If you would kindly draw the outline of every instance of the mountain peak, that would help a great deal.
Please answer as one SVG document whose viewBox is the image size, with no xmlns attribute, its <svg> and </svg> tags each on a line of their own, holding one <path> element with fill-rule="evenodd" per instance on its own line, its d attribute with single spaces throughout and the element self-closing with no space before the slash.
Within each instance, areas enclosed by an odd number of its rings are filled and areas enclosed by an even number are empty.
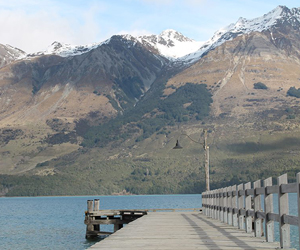
<svg viewBox="0 0 300 250">
<path fill-rule="evenodd" d="M 139 42 L 158 51 L 162 55 L 172 60 L 173 60 L 186 55 L 190 53 L 198 50 L 201 46 L 203 42 L 198 42 L 186 37 L 178 31 L 172 29 L 168 29 L 163 31 L 158 35 L 153 35 L 139 36 L 137 39 Z"/>
<path fill-rule="evenodd" d="M 189 38 L 184 36 L 184 35 L 177 31 L 172 29 L 168 29 L 166 30 L 165 30 L 159 34 L 159 38 L 160 37 L 166 40 L 170 39 L 172 40 L 176 40 L 180 42 L 192 42 L 193 40 Z"/>
<path fill-rule="evenodd" d="M 203 44 L 201 48 L 195 53 L 186 56 L 182 59 L 186 61 L 192 62 L 199 59 L 203 54 L 227 41 L 231 40 L 238 36 L 245 34 L 248 34 L 252 32 L 262 32 L 266 30 L 271 29 L 280 23 L 286 23 L 291 25 L 294 27 L 300 23 L 300 8 L 296 8 L 290 9 L 285 6 L 280 5 L 268 13 L 260 17 L 252 19 L 248 19 L 241 17 L 237 20 L 237 22 L 220 29 L 214 33 L 213 37 Z"/>
</svg>

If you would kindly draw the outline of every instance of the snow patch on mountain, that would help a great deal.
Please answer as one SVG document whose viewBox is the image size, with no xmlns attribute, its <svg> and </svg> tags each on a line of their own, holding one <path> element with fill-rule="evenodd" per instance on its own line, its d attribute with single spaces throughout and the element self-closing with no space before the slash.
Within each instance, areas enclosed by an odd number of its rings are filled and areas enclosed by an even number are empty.
<svg viewBox="0 0 300 250">
<path fill-rule="evenodd" d="M 86 53 L 108 42 L 110 40 L 106 40 L 106 41 L 99 43 L 95 43 L 87 45 L 79 45 L 63 44 L 57 41 L 52 43 L 47 49 L 47 50 L 31 54 L 28 54 L 27 57 L 32 57 L 46 55 L 57 55 L 63 57 L 67 57 L 79 55 Z"/>
<path fill-rule="evenodd" d="M 202 46 L 203 42 L 196 41 L 192 39 L 186 37 L 177 31 L 169 29 L 164 31 L 158 35 L 154 35 L 142 36 L 137 37 L 138 41 L 143 44 L 151 47 L 155 49 L 162 55 L 172 60 L 179 58 L 198 50 Z"/>
</svg>

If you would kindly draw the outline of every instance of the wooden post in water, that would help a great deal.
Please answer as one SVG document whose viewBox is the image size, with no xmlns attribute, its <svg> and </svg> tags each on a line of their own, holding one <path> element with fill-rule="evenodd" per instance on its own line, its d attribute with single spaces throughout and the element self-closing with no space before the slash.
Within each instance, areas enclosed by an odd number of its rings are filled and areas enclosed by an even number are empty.
<svg viewBox="0 0 300 250">
<path fill-rule="evenodd" d="M 94 202 L 94 211 L 99 211 L 100 202 L 99 199 L 95 199 Z M 94 225 L 94 231 L 100 231 L 100 225 L 98 224 L 99 225 Z"/>
<path fill-rule="evenodd" d="M 288 215 L 289 213 L 289 204 L 288 193 L 283 193 L 281 187 L 282 184 L 286 184 L 288 183 L 287 178 L 287 174 L 284 174 L 277 178 L 277 182 L 279 187 L 278 196 L 278 202 L 279 214 L 280 222 L 279 220 L 280 230 L 280 244 L 281 248 L 289 248 L 290 246 L 290 225 L 284 223 L 284 218 L 283 220 L 284 215 Z"/>
<path fill-rule="evenodd" d="M 92 212 L 93 210 L 93 200 L 88 200 L 87 203 L 87 210 L 88 212 Z"/>
<path fill-rule="evenodd" d="M 272 177 L 270 177 L 265 180 L 264 181 L 265 194 L 264 195 L 264 209 L 266 216 L 265 223 L 266 241 L 269 242 L 274 242 L 274 221 L 270 220 L 268 216 L 268 213 L 273 213 L 273 194 L 268 194 L 267 192 L 267 188 L 268 186 L 272 186 Z"/>
<path fill-rule="evenodd" d="M 261 187 L 261 180 L 258 180 L 254 182 L 254 210 L 255 214 L 254 219 L 254 224 L 255 236 L 257 237 L 261 237 L 263 233 L 262 228 L 262 219 L 257 217 L 257 212 L 261 211 L 261 195 L 256 193 L 255 189 Z"/>
<path fill-rule="evenodd" d="M 86 216 L 89 220 L 90 216 L 89 218 L 89 213 L 93 211 L 93 200 L 88 200 L 87 203 L 87 214 Z M 94 225 L 92 224 L 87 224 L 86 232 L 93 232 L 94 230 Z M 86 234 L 86 237 L 88 237 L 88 234 Z"/>
<path fill-rule="evenodd" d="M 246 193 L 245 194 L 245 203 L 246 217 L 245 221 L 246 227 L 246 232 L 248 233 L 252 233 L 252 216 L 247 213 L 251 208 L 251 195 Z M 246 190 L 249 189 L 251 189 L 251 182 L 249 182 L 245 184 L 245 188 L 245 192 L 247 192 Z"/>
<path fill-rule="evenodd" d="M 99 199 L 95 199 L 94 202 L 94 211 L 99 211 L 100 202 Z"/>
</svg>

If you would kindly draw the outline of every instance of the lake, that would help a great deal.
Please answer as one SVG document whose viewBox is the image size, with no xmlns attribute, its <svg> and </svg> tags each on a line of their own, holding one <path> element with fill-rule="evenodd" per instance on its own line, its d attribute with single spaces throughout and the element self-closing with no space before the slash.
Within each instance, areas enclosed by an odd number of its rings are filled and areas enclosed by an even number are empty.
<svg viewBox="0 0 300 250">
<path fill-rule="evenodd" d="M 0 198 L 0 247 L 2 250 L 27 249 L 67 249 L 80 250 L 88 248 L 96 242 L 94 241 L 86 240 L 85 235 L 84 212 L 87 208 L 87 200 L 92 199 L 100 199 L 100 209 L 126 209 L 173 208 L 187 208 L 202 207 L 201 195 L 139 195 L 135 196 L 91 196 L 69 197 L 22 197 Z M 293 247 L 298 248 L 298 227 L 291 226 L 292 233 L 291 238 Z M 290 196 L 290 214 L 297 215 L 296 193 Z M 113 230 L 109 226 L 104 230 Z M 278 241 L 278 225 L 276 224 Z"/>
</svg>

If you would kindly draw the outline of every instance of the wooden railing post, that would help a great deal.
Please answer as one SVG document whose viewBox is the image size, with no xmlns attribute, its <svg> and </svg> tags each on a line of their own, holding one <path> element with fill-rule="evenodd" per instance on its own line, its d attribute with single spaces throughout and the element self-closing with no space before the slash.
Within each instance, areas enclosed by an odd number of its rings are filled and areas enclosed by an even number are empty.
<svg viewBox="0 0 300 250">
<path fill-rule="evenodd" d="M 278 197 L 279 219 L 280 218 L 279 224 L 280 226 L 280 244 L 281 248 L 289 248 L 290 246 L 290 226 L 289 224 L 285 224 L 284 221 L 283 216 L 289 214 L 289 205 L 288 194 L 282 192 L 281 187 L 282 184 L 286 184 L 288 183 L 287 178 L 287 174 L 284 174 L 277 178 L 278 186 L 279 186 Z"/>
<path fill-rule="evenodd" d="M 249 195 L 245 193 L 245 204 L 246 216 L 245 222 L 246 226 L 246 232 L 248 233 L 252 233 L 252 216 L 251 216 L 246 212 L 250 210 L 251 210 L 251 195 Z M 245 184 L 245 192 L 246 192 L 247 189 L 251 189 L 251 182 L 249 182 Z"/>
<path fill-rule="evenodd" d="M 261 180 L 258 180 L 254 182 L 254 213 L 255 211 L 254 219 L 254 223 L 255 237 L 261 237 L 263 233 L 262 228 L 262 219 L 258 218 L 257 216 L 257 212 L 260 211 L 261 211 L 261 194 L 257 195 L 255 189 L 261 187 Z"/>
<path fill-rule="evenodd" d="M 227 202 L 228 210 L 228 218 L 227 220 L 229 225 L 233 225 L 232 220 L 233 216 L 233 212 L 232 208 L 233 210 L 232 193 L 232 187 L 228 187 L 227 190 L 229 195 L 228 198 Z"/>
<path fill-rule="evenodd" d="M 297 183 L 297 196 L 298 212 L 298 229 L 299 243 L 299 247 L 300 245 L 300 173 L 297 173 L 296 179 Z"/>
<path fill-rule="evenodd" d="M 223 210 L 222 208 L 223 212 L 223 221 L 224 223 L 228 223 L 228 196 L 227 191 L 228 193 L 228 188 L 223 188 Z"/>
<path fill-rule="evenodd" d="M 202 206 L 202 212 L 205 216 L 206 215 L 205 210 L 205 205 L 206 207 L 205 200 L 205 192 L 202 192 L 201 196 Z"/>
<path fill-rule="evenodd" d="M 209 215 L 207 215 L 211 218 L 212 218 L 212 214 L 213 208 L 212 210 L 213 202 L 212 191 L 208 191 L 209 195 Z"/>
<path fill-rule="evenodd" d="M 219 212 L 219 208 L 220 200 L 219 194 L 220 190 L 218 189 L 216 189 L 216 214 L 215 219 L 219 220 L 219 214 L 220 216 Z"/>
<path fill-rule="evenodd" d="M 224 198 L 223 193 L 224 188 L 220 188 L 219 191 L 219 220 L 222 222 L 224 222 L 224 209 L 223 211 L 224 203 Z"/>
<path fill-rule="evenodd" d="M 240 229 L 244 229 L 244 215 L 241 214 L 241 210 L 244 209 L 244 194 L 242 194 L 239 192 L 244 190 L 244 184 L 240 184 L 239 186 L 238 184 L 238 207 L 239 211 L 238 222 L 238 228 Z"/>
<path fill-rule="evenodd" d="M 234 210 L 238 208 L 237 203 L 237 189 L 236 185 L 233 185 L 232 188 L 233 193 L 232 200 L 232 208 L 234 209 L 232 215 L 233 215 L 232 218 L 233 225 L 234 227 L 238 227 L 238 213 Z"/>
<path fill-rule="evenodd" d="M 214 206 L 213 219 L 217 219 L 217 192 L 219 191 L 215 190 L 214 191 Z"/>
<path fill-rule="evenodd" d="M 270 177 L 265 180 L 264 181 L 265 194 L 264 195 L 264 211 L 266 216 L 265 223 L 266 241 L 269 242 L 274 242 L 274 221 L 270 220 L 268 217 L 268 213 L 273 213 L 273 194 L 267 194 L 267 188 L 268 186 L 272 186 L 272 177 Z"/>
</svg>

